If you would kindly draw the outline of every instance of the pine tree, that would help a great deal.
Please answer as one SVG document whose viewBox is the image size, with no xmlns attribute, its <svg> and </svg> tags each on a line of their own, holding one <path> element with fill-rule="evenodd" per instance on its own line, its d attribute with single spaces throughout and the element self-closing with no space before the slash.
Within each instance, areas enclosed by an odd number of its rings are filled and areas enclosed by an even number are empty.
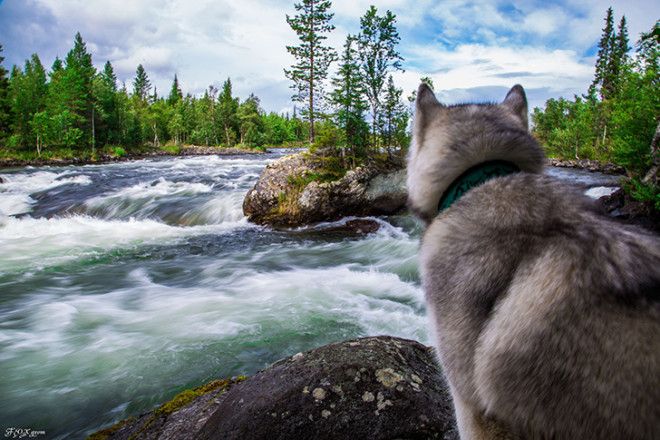
<svg viewBox="0 0 660 440">
<path fill-rule="evenodd" d="M 92 133 L 93 101 L 92 85 L 94 77 L 96 73 L 92 63 L 92 59 L 80 34 L 76 33 L 74 40 L 74 46 L 65 58 L 65 65 L 62 78 L 64 96 L 59 97 L 64 100 L 64 105 L 76 120 L 75 125 L 81 132 L 81 138 L 79 139 L 82 143 L 81 147 L 88 142 L 93 144 Z"/>
<path fill-rule="evenodd" d="M 240 143 L 252 146 L 257 146 L 261 144 L 262 140 L 262 121 L 260 105 L 260 99 L 253 94 L 251 94 L 244 102 L 240 104 L 237 112 L 237 116 L 239 121 L 240 135 Z"/>
<path fill-rule="evenodd" d="M 2 64 L 5 58 L 2 56 L 3 48 L 0 43 L 0 141 L 2 141 L 5 137 L 9 135 L 10 127 L 10 110 L 11 108 L 9 96 L 9 81 L 8 72 Z"/>
<path fill-rule="evenodd" d="M 375 6 L 371 6 L 360 20 L 361 31 L 358 37 L 358 49 L 365 92 L 371 109 L 373 142 L 375 145 L 377 133 L 381 122 L 381 99 L 387 77 L 392 70 L 402 70 L 401 65 L 402 57 L 396 50 L 396 45 L 400 42 L 400 37 L 396 28 L 396 16 L 389 10 L 382 16 L 377 15 L 377 10 Z"/>
<path fill-rule="evenodd" d="M 609 7 L 606 14 L 605 22 L 605 26 L 602 30 L 602 35 L 598 45 L 598 50 L 594 80 L 591 87 L 594 90 L 600 89 L 601 98 L 607 95 L 610 85 L 611 77 L 609 74 L 609 66 L 611 54 L 615 39 L 613 19 L 613 9 Z"/>
<path fill-rule="evenodd" d="M 182 92 L 179 85 L 177 76 L 175 73 L 170 93 L 168 97 L 167 101 L 171 106 L 175 106 L 182 98 Z"/>
<path fill-rule="evenodd" d="M 402 141 L 405 136 L 405 131 L 408 120 L 408 112 L 406 107 L 401 100 L 403 90 L 395 87 L 393 78 L 390 74 L 388 81 L 383 100 L 383 140 L 389 154 L 391 154 L 391 148 L 394 146 L 402 147 Z M 404 137 L 402 137 L 402 129 Z"/>
<path fill-rule="evenodd" d="M 120 143 L 120 138 L 119 115 L 117 97 L 117 79 L 111 63 L 107 61 L 102 72 L 97 77 L 95 81 L 94 94 L 96 98 L 96 113 L 98 121 L 96 128 L 96 136 L 100 145 L 107 144 L 116 144 Z"/>
<path fill-rule="evenodd" d="M 238 122 L 237 113 L 239 105 L 238 98 L 234 98 L 232 95 L 232 84 L 229 77 L 223 84 L 222 90 L 218 99 L 218 117 L 223 133 L 224 141 L 227 147 L 233 146 L 237 140 L 238 134 Z"/>
<path fill-rule="evenodd" d="M 142 64 L 139 64 L 136 70 L 136 76 L 133 82 L 133 96 L 140 101 L 146 103 L 151 88 L 151 84 L 146 72 Z"/>
<path fill-rule="evenodd" d="M 332 81 L 334 89 L 330 96 L 330 100 L 336 109 L 336 123 L 343 132 L 343 136 L 346 147 L 354 158 L 358 156 L 364 156 L 368 132 L 368 126 L 364 120 L 364 114 L 367 108 L 366 102 L 363 98 L 364 94 L 363 83 L 360 72 L 360 67 L 357 61 L 356 40 L 354 36 L 349 35 L 345 42 L 337 75 Z"/>
<path fill-rule="evenodd" d="M 625 16 L 622 16 L 617 32 L 614 37 L 613 45 L 611 51 L 611 56 L 608 65 L 608 69 L 610 73 L 612 85 L 611 90 L 612 95 L 618 94 L 621 84 L 621 78 L 628 63 L 629 62 L 628 53 L 630 49 Z"/>
<path fill-rule="evenodd" d="M 43 109 L 47 86 L 46 79 L 46 73 L 37 54 L 33 54 L 29 60 L 26 60 L 23 72 L 15 68 L 13 69 L 10 84 L 10 95 L 12 110 L 14 117 L 14 132 L 19 135 L 19 143 L 23 146 L 31 145 L 35 143 L 36 137 L 33 130 L 32 121 L 34 115 Z"/>
<path fill-rule="evenodd" d="M 293 6 L 300 13 L 292 17 L 286 16 L 287 22 L 296 33 L 301 42 L 299 46 L 287 46 L 287 51 L 296 58 L 296 62 L 289 71 L 285 69 L 285 75 L 294 83 L 291 87 L 297 91 L 291 98 L 296 102 L 307 103 L 305 115 L 310 124 L 309 137 L 310 143 L 314 143 L 315 133 L 314 125 L 317 118 L 319 102 L 323 92 L 322 85 L 327 76 L 329 66 L 336 58 L 336 52 L 331 47 L 323 45 L 323 40 L 327 39 L 326 34 L 333 30 L 335 26 L 329 23 L 334 14 L 329 12 L 331 5 L 330 0 L 303 0 Z"/>
</svg>

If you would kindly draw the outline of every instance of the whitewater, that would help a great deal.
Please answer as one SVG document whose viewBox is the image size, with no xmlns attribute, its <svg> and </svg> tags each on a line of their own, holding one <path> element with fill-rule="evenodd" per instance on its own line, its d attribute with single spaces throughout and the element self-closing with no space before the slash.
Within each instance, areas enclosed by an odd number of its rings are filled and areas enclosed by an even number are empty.
<svg viewBox="0 0 660 440">
<path fill-rule="evenodd" d="M 0 170 L 0 301 L 0 426 L 46 430 L 46 438 L 81 438 L 120 419 L 145 412 L 179 392 L 217 378 L 253 373 L 278 359 L 331 342 L 361 336 L 387 334 L 429 342 L 416 256 L 421 228 L 408 214 L 378 219 L 380 231 L 366 236 L 348 236 L 332 229 L 337 223 L 293 230 L 275 230 L 248 223 L 242 212 L 242 200 L 266 165 L 291 151 L 282 150 L 259 156 L 208 156 L 156 159 L 98 165 Z M 583 186 L 594 197 L 609 193 L 617 182 L 608 176 L 553 169 L 553 175 Z"/>
</svg>

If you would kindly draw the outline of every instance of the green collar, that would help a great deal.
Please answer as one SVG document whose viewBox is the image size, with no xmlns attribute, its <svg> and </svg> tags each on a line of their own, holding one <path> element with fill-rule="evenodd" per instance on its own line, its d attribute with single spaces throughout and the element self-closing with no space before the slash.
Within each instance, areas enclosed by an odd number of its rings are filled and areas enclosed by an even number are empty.
<svg viewBox="0 0 660 440">
<path fill-rule="evenodd" d="M 510 162 L 502 161 L 494 161 L 484 162 L 469 169 L 456 179 L 452 183 L 440 199 L 438 211 L 441 212 L 448 208 L 470 190 L 475 187 L 493 178 L 508 175 L 520 171 L 516 165 Z"/>
</svg>

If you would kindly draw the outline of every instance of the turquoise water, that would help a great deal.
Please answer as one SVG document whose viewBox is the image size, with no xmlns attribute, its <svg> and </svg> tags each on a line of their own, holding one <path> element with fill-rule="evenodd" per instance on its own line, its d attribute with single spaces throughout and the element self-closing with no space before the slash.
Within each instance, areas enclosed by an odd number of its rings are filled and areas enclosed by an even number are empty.
<svg viewBox="0 0 660 440">
<path fill-rule="evenodd" d="M 215 378 L 252 373 L 285 356 L 333 341 L 365 335 L 390 334 L 426 341 L 423 301 L 415 265 L 419 229 L 409 217 L 381 219 L 381 231 L 368 236 L 348 238 L 319 228 L 279 232 L 248 224 L 241 212 L 242 197 L 255 182 L 262 168 L 282 152 L 262 157 L 190 157 L 93 166 L 23 169 L 1 173 L 6 182 L 0 188 L 0 317 L 0 426 L 45 430 L 47 438 L 79 438 L 117 420 L 149 410 L 181 390 Z"/>
<path fill-rule="evenodd" d="M 347 237 L 320 227 L 281 232 L 249 224 L 242 214 L 241 202 L 265 165 L 286 152 L 261 156 L 172 158 L 90 166 L 25 168 L 0 172 L 5 181 L 0 188 L 0 429 L 23 428 L 46 431 L 46 438 L 79 438 L 123 418 L 145 412 L 180 391 L 217 378 L 252 373 L 285 356 L 334 341 L 366 335 L 389 334 L 428 342 L 416 257 L 420 228 L 408 215 L 379 219 L 381 230 L 368 236 Z M 612 186 L 614 181 L 604 176 L 552 169 L 556 176 L 586 186 Z"/>
</svg>

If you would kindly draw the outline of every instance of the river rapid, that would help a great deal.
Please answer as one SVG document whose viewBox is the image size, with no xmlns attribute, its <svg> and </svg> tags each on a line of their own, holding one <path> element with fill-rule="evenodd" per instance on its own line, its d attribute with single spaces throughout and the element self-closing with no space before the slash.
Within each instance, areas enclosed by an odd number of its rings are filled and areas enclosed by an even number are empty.
<svg viewBox="0 0 660 440">
<path fill-rule="evenodd" d="M 27 168 L 0 171 L 0 289 L 0 429 L 23 428 L 46 432 L 45 438 L 81 438 L 113 422 L 151 409 L 180 391 L 217 378 L 252 373 L 285 356 L 339 340 L 367 335 L 390 334 L 428 343 L 423 298 L 417 270 L 417 250 L 421 227 L 407 214 L 379 219 L 380 231 L 364 237 L 325 231 L 325 226 L 287 231 L 276 231 L 248 223 L 242 213 L 242 200 L 266 164 L 291 151 L 282 150 L 259 156 L 204 156 L 154 159 L 100 165 Z M 582 186 L 593 198 L 608 192 L 617 178 L 573 170 L 551 169 L 548 173 Z"/>
</svg>

